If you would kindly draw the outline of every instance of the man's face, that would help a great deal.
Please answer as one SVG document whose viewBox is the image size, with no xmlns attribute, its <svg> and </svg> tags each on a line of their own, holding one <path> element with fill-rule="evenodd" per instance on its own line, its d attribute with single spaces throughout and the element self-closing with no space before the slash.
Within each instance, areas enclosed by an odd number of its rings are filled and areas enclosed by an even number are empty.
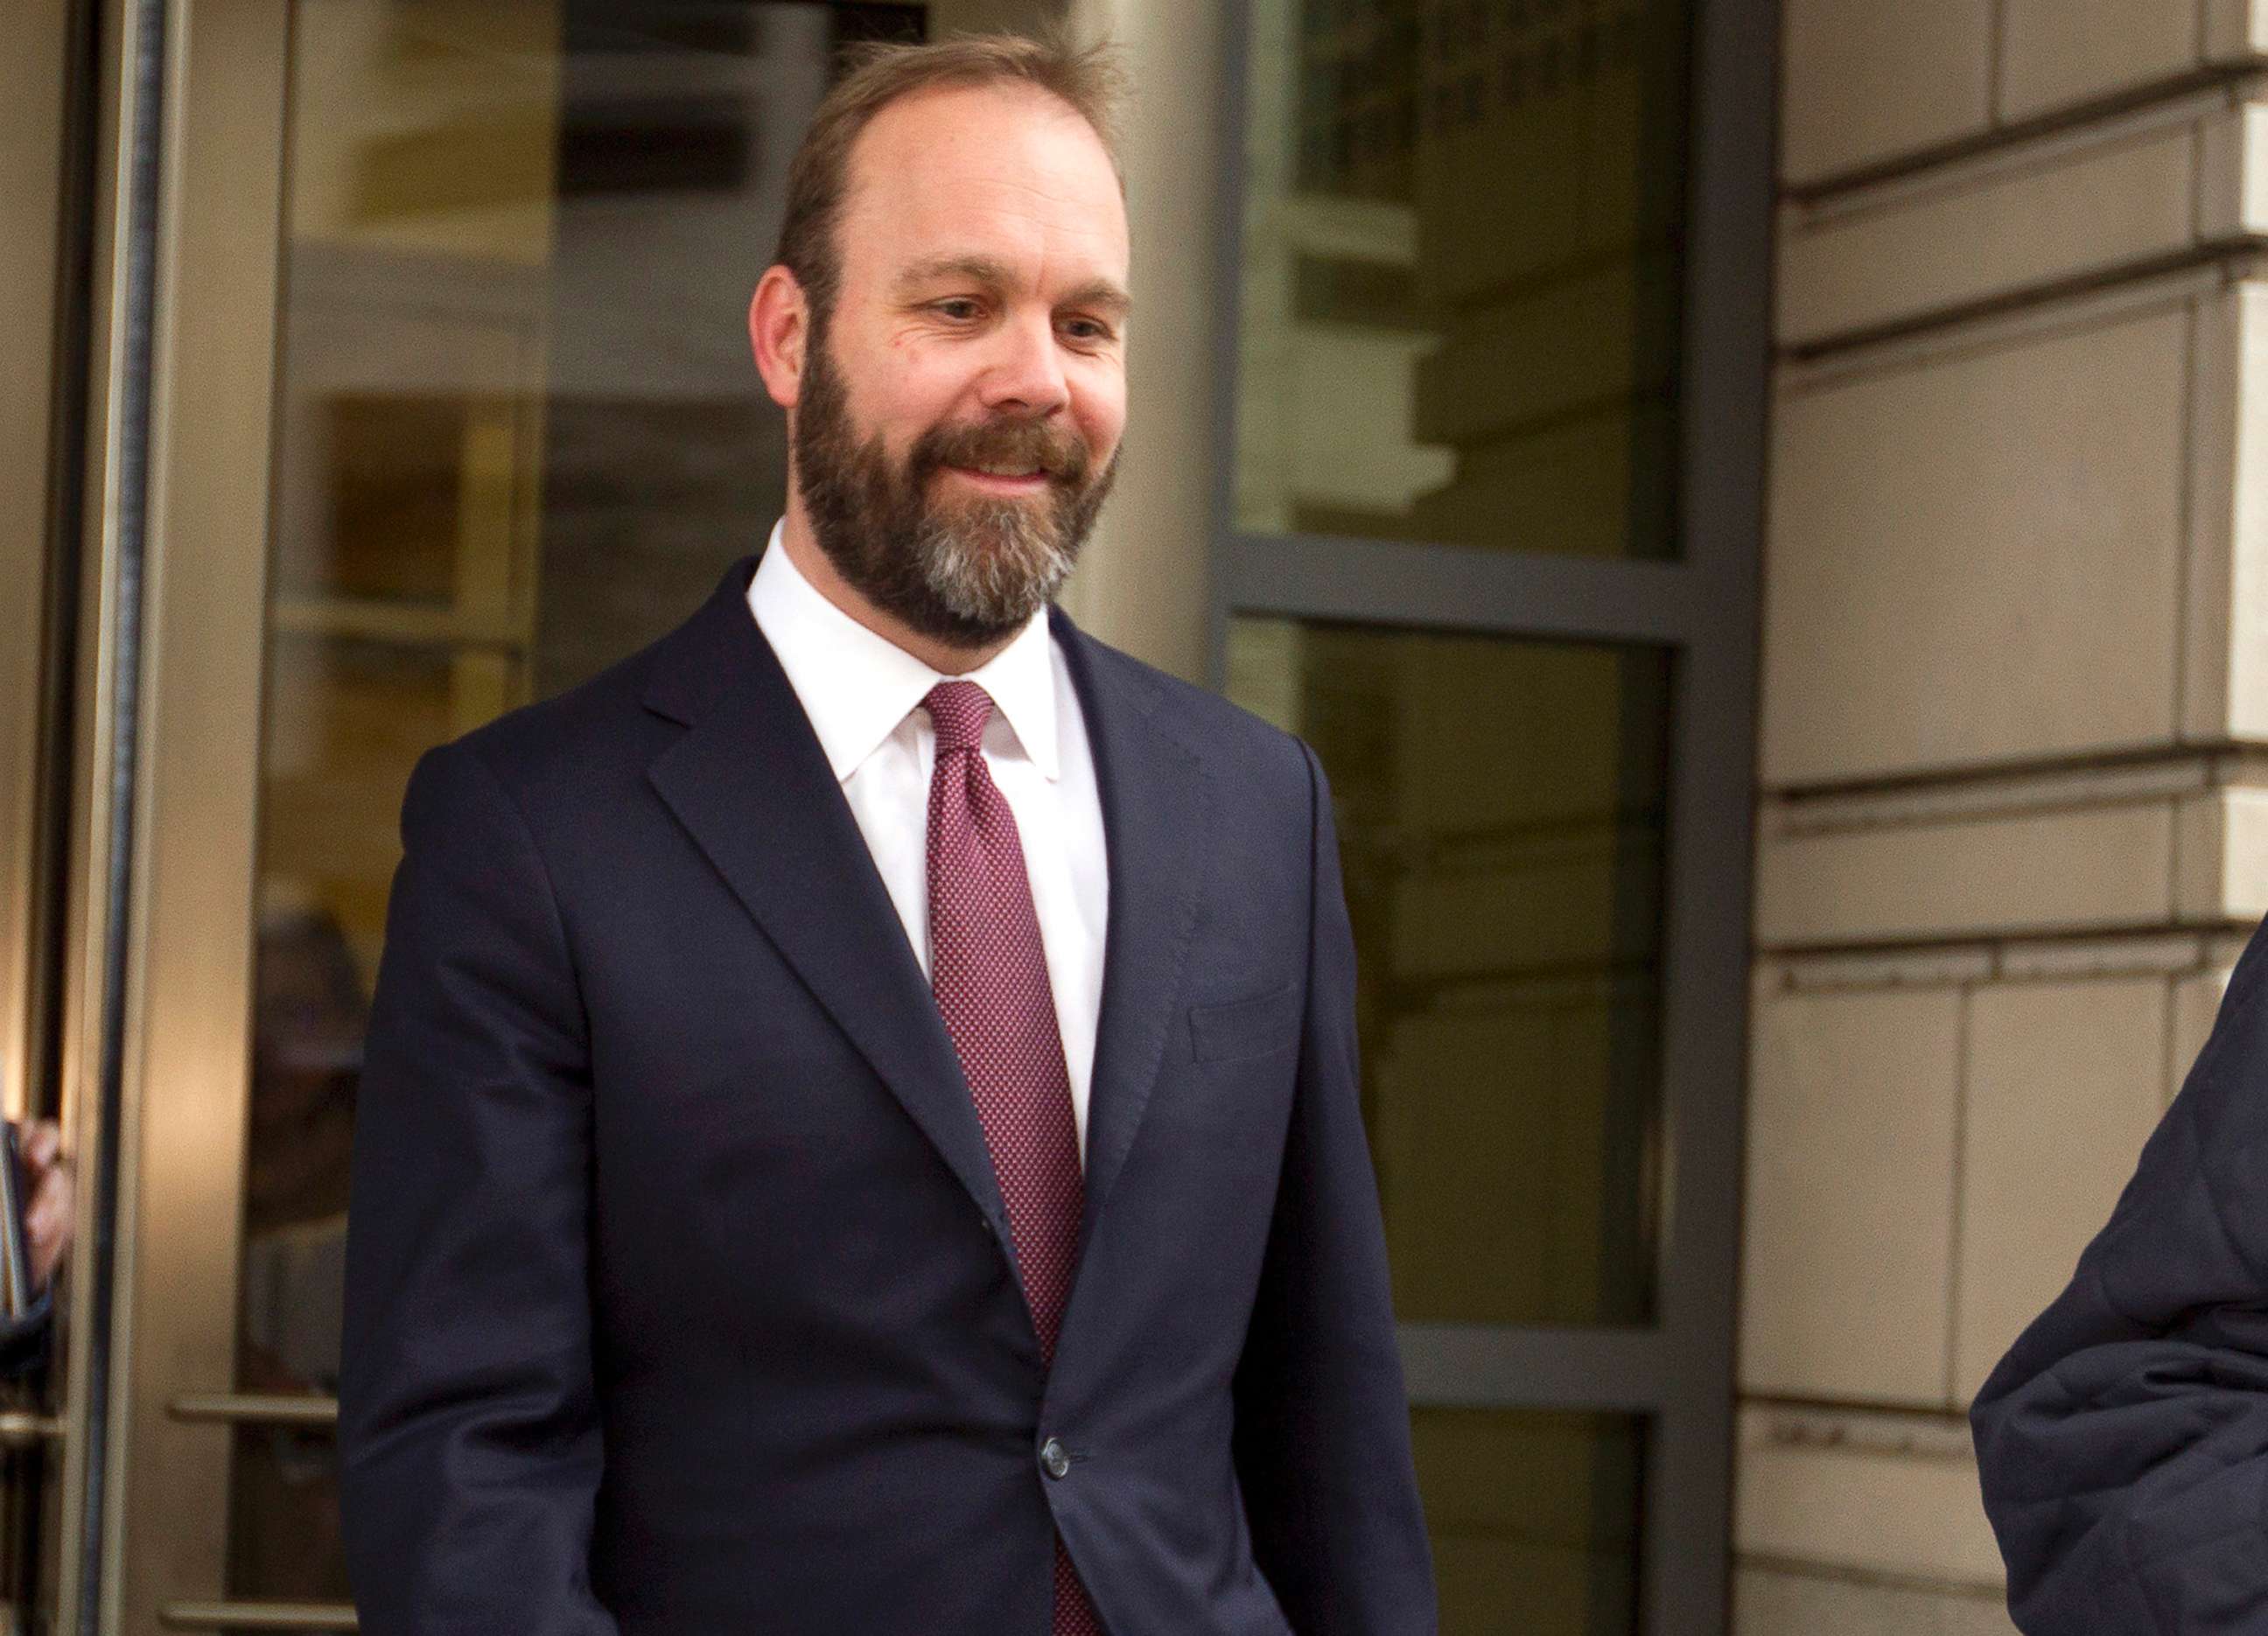
<svg viewBox="0 0 2268 1636">
<path fill-rule="evenodd" d="M 1123 355 L 1129 233 L 1116 175 L 1099 137 L 1070 106 L 1027 86 L 928 92 L 884 108 L 855 144 L 837 238 L 842 275 L 834 310 L 811 333 L 792 431 L 795 476 L 819 546 L 850 586 L 923 635 L 962 646 L 979 646 L 1018 629 L 1057 590 L 1091 528 L 1112 480 L 1125 413 Z"/>
</svg>

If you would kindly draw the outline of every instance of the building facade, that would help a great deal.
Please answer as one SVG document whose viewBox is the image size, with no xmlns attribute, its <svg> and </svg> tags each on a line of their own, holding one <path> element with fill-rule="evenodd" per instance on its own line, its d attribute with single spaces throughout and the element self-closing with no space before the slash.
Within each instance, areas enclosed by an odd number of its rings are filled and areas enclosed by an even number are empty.
<svg viewBox="0 0 2268 1636">
<path fill-rule="evenodd" d="M 1783 1636 L 2008 1631 L 1962 1413 L 1992 1361 L 2060 1285 L 2202 1041 L 2235 953 L 2268 904 L 2268 603 L 2264 601 L 2268 10 L 2246 0 L 1068 0 L 1074 23 L 1123 41 L 1138 88 L 1125 151 L 1136 255 L 1129 456 L 1066 607 L 1092 630 L 1307 736 L 1332 775 L 1361 959 L 1366 1089 L 1447 1632 Z M 81 1219 L 55 1364 L 1 1405 L 0 1581 L 19 1629 L 348 1629 L 329 1450 L 349 1113 L 404 777 L 423 748 L 576 682 L 666 629 L 768 531 L 784 495 L 782 428 L 747 362 L 740 311 L 772 243 L 785 163 L 844 43 L 1038 22 L 1053 0 L 845 4 L 716 0 L 30 0 L 0 107 L 0 1096 L 63 1120 L 81 1168 Z"/>
<path fill-rule="evenodd" d="M 2015 1331 L 2059 1289 L 2205 1038 L 2233 958 L 2264 909 L 2255 746 L 2263 733 L 2257 241 L 2263 163 L 2256 77 L 2268 16 L 2246 4 L 1967 3 L 1890 9 L 1799 0 L 1786 10 L 1776 378 L 1768 533 L 1739 1436 L 1740 1625 L 1750 1629 L 2004 1631 L 1998 1559 L 1979 1514 L 1962 1412 Z"/>
</svg>

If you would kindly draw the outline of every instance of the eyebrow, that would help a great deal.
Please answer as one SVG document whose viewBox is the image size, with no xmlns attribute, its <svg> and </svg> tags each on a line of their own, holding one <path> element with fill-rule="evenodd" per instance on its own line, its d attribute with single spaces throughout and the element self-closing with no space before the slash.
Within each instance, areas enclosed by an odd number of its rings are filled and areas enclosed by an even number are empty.
<svg viewBox="0 0 2268 1636">
<path fill-rule="evenodd" d="M 966 277 L 994 289 L 1005 289 L 1012 281 L 1008 268 L 995 259 L 975 254 L 946 255 L 928 258 L 905 268 L 895 282 L 900 292 L 945 278 Z M 1099 307 L 1123 317 L 1131 310 L 1131 298 L 1125 290 L 1108 277 L 1095 277 L 1074 288 L 1063 298 L 1061 305 Z"/>
</svg>

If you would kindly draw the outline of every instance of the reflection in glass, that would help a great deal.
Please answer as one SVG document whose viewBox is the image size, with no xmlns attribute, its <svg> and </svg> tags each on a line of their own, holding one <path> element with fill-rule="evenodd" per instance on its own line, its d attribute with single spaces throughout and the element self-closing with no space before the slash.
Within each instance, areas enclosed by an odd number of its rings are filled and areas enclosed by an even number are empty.
<svg viewBox="0 0 2268 1636">
<path fill-rule="evenodd" d="M 1690 0 L 1576 0 L 1500 4 L 1448 0 L 1254 0 L 1249 45 L 1235 467 L 1235 522 L 1246 530 L 1399 538 L 1599 556 L 1675 556 L 1675 483 Z"/>
<path fill-rule="evenodd" d="M 337 1604 L 352 1600 L 340 1535 L 337 1463 L 329 1429 L 247 1425 L 235 1430 L 229 1501 L 231 1529 L 230 1593 L 233 1599 Z"/>
<path fill-rule="evenodd" d="M 1413 1411 L 1413 1441 L 1422 1493 L 1433 1544 L 1443 1636 L 1630 1636 L 1638 1627 L 1638 1568 L 1646 1425 L 1618 1416 L 1495 1409 L 1427 1407 Z"/>
<path fill-rule="evenodd" d="M 784 502 L 784 426 L 747 357 L 744 308 L 777 233 L 788 163 L 844 42 L 978 20 L 1014 23 L 1013 5 L 832 4 L 739 0 L 328 0 L 290 6 L 291 82 L 261 819 L 257 956 L 237 1367 L 242 1392 L 330 1395 L 338 1379 L 345 1209 L 355 1089 L 407 778 L 419 755 L 516 705 L 575 684 L 673 627 L 699 604 L 733 560 L 758 549 Z M 237 1432 L 229 1498 L 232 1595 L 336 1603 L 348 1592 L 336 1555 L 335 1460 L 328 1432 L 247 1426 Z"/>
<path fill-rule="evenodd" d="M 1400 1318 L 1414 1323 L 1643 1324 L 1653 1318 L 1660 1080 L 1661 924 L 1672 667 L 1665 652 L 1240 617 L 1232 623 L 1230 695 L 1314 744 L 1332 782 L 1349 905 L 1357 937 L 1366 1115 L 1380 1181 Z"/>
</svg>

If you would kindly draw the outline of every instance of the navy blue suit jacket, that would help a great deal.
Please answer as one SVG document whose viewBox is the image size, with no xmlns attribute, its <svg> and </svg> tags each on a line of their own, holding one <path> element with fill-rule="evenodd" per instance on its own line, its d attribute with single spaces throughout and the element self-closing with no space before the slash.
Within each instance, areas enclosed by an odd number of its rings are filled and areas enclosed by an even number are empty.
<svg viewBox="0 0 2268 1636">
<path fill-rule="evenodd" d="M 2010 1606 L 2018 1626 L 2035 1636 L 2268 1636 L 2268 931 L 2256 933 L 2234 973 L 2211 1035 L 2104 1228 L 2083 1253 L 2069 1286 L 2021 1336 L 1986 1382 L 1972 1411 L 1985 1503 L 2008 1566 Z"/>
<path fill-rule="evenodd" d="M 348 1560 L 367 1636 L 1045 1636 L 1058 1530 L 1113 1636 L 1425 1636 L 1436 1624 L 1374 1188 L 1357 1103 L 1351 947 L 1323 777 L 1300 743 L 1057 622 L 1094 745 L 1109 854 L 1109 913 L 1079 1262 L 1052 1372 L 1041 1367 L 984 1138 L 920 968 L 812 729 L 743 601 L 752 558 L 679 630 L 594 682 L 428 754 L 411 781 L 357 1126 L 340 1431 Z M 1049 1437 L 1071 1455 L 1059 1478 L 1038 1457 Z"/>
</svg>

